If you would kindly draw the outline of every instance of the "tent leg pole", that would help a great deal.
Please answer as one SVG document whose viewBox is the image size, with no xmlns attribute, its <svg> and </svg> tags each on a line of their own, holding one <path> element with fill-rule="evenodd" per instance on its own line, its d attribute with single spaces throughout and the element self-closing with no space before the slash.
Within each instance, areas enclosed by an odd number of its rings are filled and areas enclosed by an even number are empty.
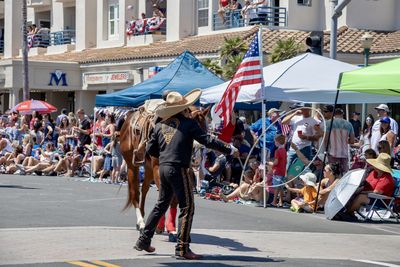
<svg viewBox="0 0 400 267">
<path fill-rule="evenodd" d="M 332 129 L 333 124 L 334 116 L 332 116 L 330 123 L 328 135 L 326 144 L 324 156 L 323 165 L 322 169 L 324 169 L 326 160 L 328 154 L 330 141 Z M 321 187 L 321 183 L 319 182 L 318 184 L 317 193 L 314 210 L 314 214 L 317 210 L 318 206 L 318 200 L 320 192 Z M 337 89 L 334 105 L 334 111 L 336 110 L 338 99 L 339 93 L 339 89 Z M 321 181 L 322 176 L 322 172 L 321 174 L 319 174 L 318 180 Z"/>
</svg>

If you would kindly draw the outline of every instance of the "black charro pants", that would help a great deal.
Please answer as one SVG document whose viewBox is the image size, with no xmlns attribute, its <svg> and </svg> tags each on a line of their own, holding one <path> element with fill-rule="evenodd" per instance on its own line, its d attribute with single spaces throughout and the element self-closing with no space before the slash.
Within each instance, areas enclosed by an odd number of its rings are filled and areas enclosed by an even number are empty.
<svg viewBox="0 0 400 267">
<path fill-rule="evenodd" d="M 179 166 L 160 165 L 159 169 L 161 185 L 160 184 L 159 197 L 157 203 L 147 219 L 144 230 L 139 239 L 139 242 L 146 246 L 150 245 L 151 239 L 154 235 L 155 230 L 159 220 L 164 215 L 168 208 L 172 198 L 175 192 L 178 199 L 180 211 L 179 218 L 176 250 L 176 254 L 181 256 L 188 251 L 189 247 L 191 230 L 194 211 L 194 206 L 193 185 L 191 180 L 187 174 L 187 169 Z"/>
</svg>

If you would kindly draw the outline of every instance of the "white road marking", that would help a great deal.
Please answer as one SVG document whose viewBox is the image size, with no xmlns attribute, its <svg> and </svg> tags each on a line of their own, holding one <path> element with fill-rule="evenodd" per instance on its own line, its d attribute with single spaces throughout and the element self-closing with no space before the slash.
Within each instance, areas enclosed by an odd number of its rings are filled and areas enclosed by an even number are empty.
<svg viewBox="0 0 400 267">
<path fill-rule="evenodd" d="M 374 261 L 366 260 L 353 260 L 353 261 L 366 263 L 370 264 L 381 265 L 379 266 L 394 267 L 400 267 L 400 265 L 393 264 L 389 263 Z"/>
</svg>

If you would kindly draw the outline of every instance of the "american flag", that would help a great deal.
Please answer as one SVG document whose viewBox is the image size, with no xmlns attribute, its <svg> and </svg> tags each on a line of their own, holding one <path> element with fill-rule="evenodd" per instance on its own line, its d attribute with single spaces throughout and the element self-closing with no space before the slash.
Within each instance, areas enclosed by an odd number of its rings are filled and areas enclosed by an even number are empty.
<svg viewBox="0 0 400 267">
<path fill-rule="evenodd" d="M 279 118 L 278 124 L 279 123 L 281 128 L 282 134 L 282 135 L 286 136 L 290 133 L 291 129 L 290 125 L 286 124 L 282 124 L 282 122 Z"/>
<path fill-rule="evenodd" d="M 241 86 L 245 85 L 258 84 L 262 84 L 262 69 L 261 58 L 259 52 L 259 39 L 257 34 L 253 40 L 249 48 L 237 70 L 233 78 L 225 91 L 221 100 L 217 105 L 215 109 L 215 113 L 219 115 L 223 119 L 224 123 L 224 127 L 226 127 L 230 120 L 233 108 L 235 103 Z"/>
</svg>

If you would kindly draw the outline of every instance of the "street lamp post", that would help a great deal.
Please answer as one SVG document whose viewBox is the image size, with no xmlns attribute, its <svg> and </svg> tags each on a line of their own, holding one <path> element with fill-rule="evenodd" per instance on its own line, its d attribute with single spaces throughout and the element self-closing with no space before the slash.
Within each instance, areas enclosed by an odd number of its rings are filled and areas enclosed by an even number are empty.
<svg viewBox="0 0 400 267">
<path fill-rule="evenodd" d="M 360 43 L 361 41 L 361 46 L 363 47 L 364 51 L 364 67 L 367 67 L 369 62 L 369 59 L 370 49 L 372 45 L 373 39 L 372 35 L 370 35 L 367 31 L 361 38 Z M 366 116 L 366 104 L 362 104 L 362 118 L 361 116 L 362 125 L 364 125 Z"/>
<path fill-rule="evenodd" d="M 22 39 L 22 52 L 23 72 L 22 70 L 23 76 L 23 101 L 29 100 L 30 96 L 29 83 L 29 75 L 28 70 L 29 72 L 28 63 L 28 56 L 27 25 L 27 0 L 22 0 Z"/>
</svg>

